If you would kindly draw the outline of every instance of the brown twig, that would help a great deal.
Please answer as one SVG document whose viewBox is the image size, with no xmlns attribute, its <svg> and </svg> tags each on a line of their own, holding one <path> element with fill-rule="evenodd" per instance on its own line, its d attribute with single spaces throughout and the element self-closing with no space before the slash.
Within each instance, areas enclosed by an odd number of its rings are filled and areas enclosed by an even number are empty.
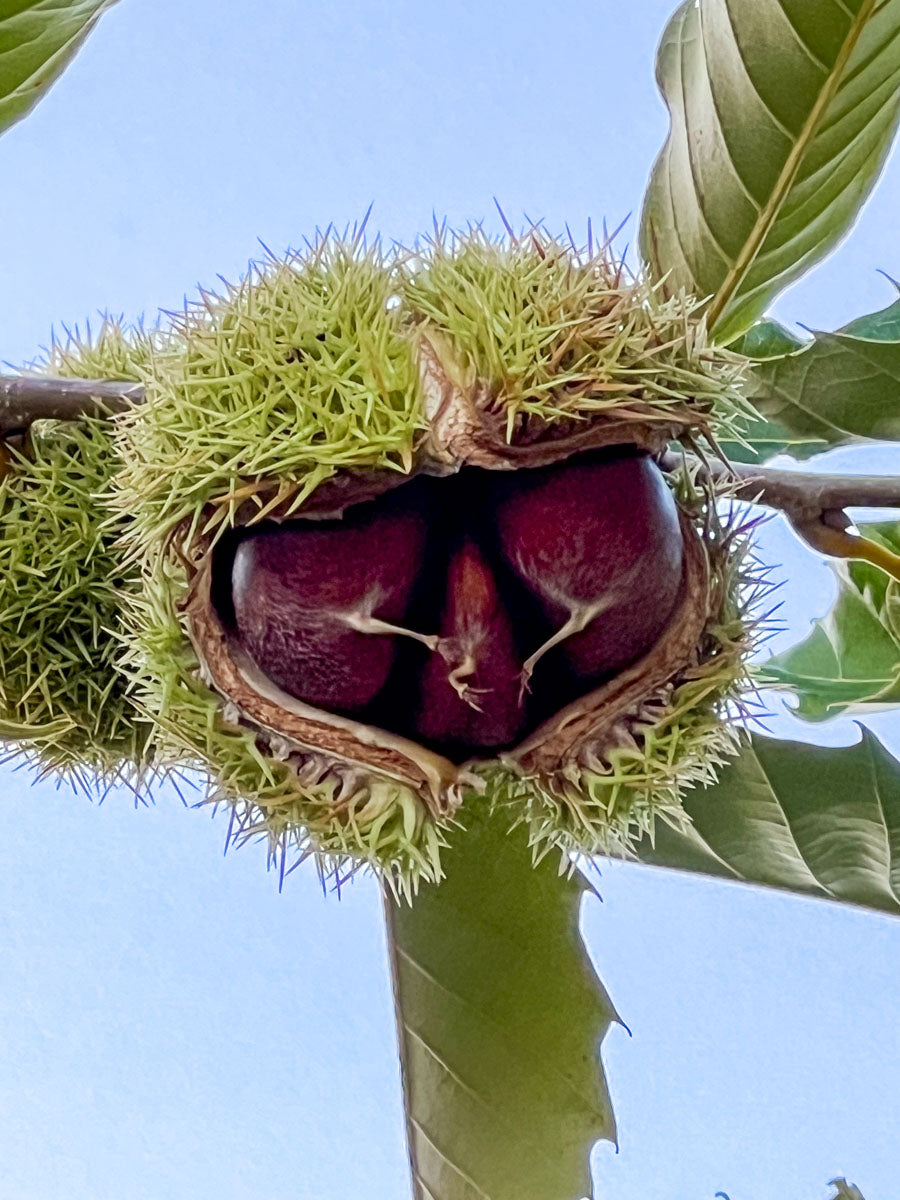
<svg viewBox="0 0 900 1200">
<path fill-rule="evenodd" d="M 45 419 L 63 420 L 122 411 L 143 400 L 144 394 L 143 386 L 135 382 L 119 381 L 65 379 L 25 376 L 0 376 L 0 438 L 25 431 L 34 421 Z"/>
<path fill-rule="evenodd" d="M 844 510 L 851 507 L 900 508 L 900 476 L 852 476 L 789 471 L 738 463 L 727 463 L 719 459 L 701 459 L 669 452 L 660 458 L 663 469 L 674 470 L 686 464 L 701 477 L 727 487 L 729 496 L 782 511 L 800 537 L 816 550 L 832 557 L 868 561 L 900 580 L 900 557 L 877 543 L 847 531 L 852 522 Z"/>
<path fill-rule="evenodd" d="M 784 513 L 800 536 L 819 551 L 835 557 L 858 558 L 875 564 L 900 580 L 900 556 L 862 537 L 846 532 L 851 523 L 844 510 L 849 507 L 900 508 L 900 476 L 850 476 L 788 471 L 711 459 L 701 459 L 670 452 L 661 456 L 659 461 L 665 470 L 674 470 L 686 463 L 702 477 L 726 486 L 735 498 L 777 509 Z M 0 440 L 25 431 L 34 421 L 42 419 L 64 420 L 123 411 L 144 400 L 144 386 L 130 381 L 87 380 L 28 376 L 0 376 Z M 0 474 L 6 464 L 6 455 L 0 454 Z"/>
<path fill-rule="evenodd" d="M 675 470 L 685 463 L 696 468 L 699 474 L 717 483 L 730 484 L 729 492 L 739 499 L 780 510 L 795 523 L 803 524 L 821 519 L 824 512 L 852 507 L 869 507 L 900 508 L 900 476 L 837 475 L 783 470 L 738 463 L 726 463 L 718 459 L 702 460 L 670 452 L 661 457 L 661 464 L 665 470 Z"/>
</svg>

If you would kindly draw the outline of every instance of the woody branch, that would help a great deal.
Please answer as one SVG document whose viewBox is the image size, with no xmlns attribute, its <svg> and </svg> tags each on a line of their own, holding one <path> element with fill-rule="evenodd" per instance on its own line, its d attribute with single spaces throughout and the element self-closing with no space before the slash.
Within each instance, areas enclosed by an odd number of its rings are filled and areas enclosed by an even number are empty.
<svg viewBox="0 0 900 1200">
<path fill-rule="evenodd" d="M 900 508 L 900 476 L 855 476 L 792 471 L 667 453 L 660 458 L 660 465 L 668 471 L 689 463 L 701 477 L 726 486 L 733 497 L 781 511 L 805 540 L 816 549 L 831 556 L 870 560 L 900 579 L 900 557 L 847 530 L 852 523 L 844 511 L 851 507 Z M 65 420 L 126 410 L 145 399 L 142 385 L 127 381 L 89 380 L 28 376 L 0 376 L 0 439 L 25 432 L 34 421 L 45 419 Z"/>
</svg>

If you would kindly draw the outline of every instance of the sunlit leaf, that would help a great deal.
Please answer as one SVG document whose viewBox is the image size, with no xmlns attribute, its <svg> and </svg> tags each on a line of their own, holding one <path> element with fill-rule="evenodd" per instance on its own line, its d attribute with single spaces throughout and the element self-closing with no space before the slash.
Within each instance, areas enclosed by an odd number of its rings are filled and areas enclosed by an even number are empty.
<svg viewBox="0 0 900 1200">
<path fill-rule="evenodd" d="M 475 814 L 446 857 L 446 881 L 422 892 L 412 907 L 387 906 L 410 1156 L 416 1200 L 574 1200 L 592 1194 L 588 1158 L 592 1144 L 599 1138 L 615 1139 L 614 1122 L 599 1060 L 600 1043 L 616 1014 L 588 959 L 577 925 L 586 886 L 580 877 L 559 876 L 556 862 L 546 858 L 536 870 L 522 829 L 507 834 L 508 821 L 496 818 L 490 823 Z"/>
<path fill-rule="evenodd" d="M 780 290 L 829 252 L 848 230 L 880 172 L 896 128 L 900 106 L 900 0 L 843 0 L 839 3 L 809 3 L 804 0 L 688 0 L 677 9 L 664 34 L 658 55 L 657 80 L 670 113 L 671 131 L 651 175 L 642 215 L 641 249 L 655 276 L 709 301 L 709 322 L 718 339 L 727 343 L 748 327 Z"/>
</svg>

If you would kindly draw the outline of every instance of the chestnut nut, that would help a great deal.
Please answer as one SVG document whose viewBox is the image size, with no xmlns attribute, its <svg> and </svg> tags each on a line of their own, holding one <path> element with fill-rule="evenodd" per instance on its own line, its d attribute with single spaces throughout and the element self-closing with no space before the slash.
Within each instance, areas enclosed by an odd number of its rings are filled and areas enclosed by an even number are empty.
<svg viewBox="0 0 900 1200">
<path fill-rule="evenodd" d="M 665 629 L 679 598 L 683 563 L 682 531 L 673 494 L 651 457 L 617 448 L 552 466 L 507 472 L 468 468 L 448 479 L 421 477 L 381 497 L 351 506 L 339 520 L 302 519 L 244 530 L 234 550 L 229 577 L 233 633 L 266 676 L 286 692 L 312 706 L 351 716 L 434 747 L 460 761 L 516 744 L 539 723 L 647 653 Z"/>
</svg>

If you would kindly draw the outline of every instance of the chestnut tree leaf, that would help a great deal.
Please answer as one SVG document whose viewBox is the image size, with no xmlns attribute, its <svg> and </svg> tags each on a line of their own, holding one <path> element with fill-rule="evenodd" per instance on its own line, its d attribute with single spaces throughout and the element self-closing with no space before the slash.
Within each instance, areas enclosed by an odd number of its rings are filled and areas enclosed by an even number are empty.
<svg viewBox="0 0 900 1200">
<path fill-rule="evenodd" d="M 810 721 L 824 720 L 847 711 L 859 713 L 887 708 L 900 704 L 900 585 L 877 567 L 863 562 L 850 562 L 834 567 L 839 580 L 839 596 L 829 614 L 814 623 L 811 633 L 800 643 L 762 663 L 757 672 L 761 686 L 791 691 L 797 698 L 796 714 Z M 862 535 L 900 553 L 900 524 L 893 522 L 860 525 Z"/>
<path fill-rule="evenodd" d="M 895 915 L 900 914 L 900 764 L 866 728 L 859 743 L 849 747 L 822 747 L 752 735 L 746 737 L 740 756 L 722 773 L 717 785 L 691 790 L 684 799 L 692 824 L 685 833 L 658 823 L 653 845 L 647 840 L 638 848 L 639 861 L 855 904 Z"/>
<path fill-rule="evenodd" d="M 873 313 L 856 318 L 843 327 L 842 332 L 847 335 L 860 338 L 900 342 L 900 298 L 888 306 Z M 899 290 L 900 286 L 892 281 Z"/>
<path fill-rule="evenodd" d="M 524 829 L 509 830 L 509 820 L 502 813 L 489 819 L 470 805 L 464 816 L 467 828 L 443 855 L 447 876 L 440 886 L 423 889 L 411 906 L 386 905 L 414 1200 L 576 1200 L 592 1194 L 588 1155 L 596 1139 L 615 1139 L 615 1125 L 599 1058 L 600 1042 L 617 1015 L 591 964 L 578 931 L 579 912 L 587 887 L 582 877 L 559 875 L 557 859 L 545 858 L 535 869 Z"/>
<path fill-rule="evenodd" d="M 100 17 L 117 0 L 0 0 L 0 132 L 24 117 L 44 94 L 66 66 Z"/>
<path fill-rule="evenodd" d="M 883 310 L 858 318 L 837 332 L 816 333 L 809 342 L 790 344 L 791 335 L 775 322 L 765 321 L 751 328 L 740 342 L 741 351 L 754 359 L 746 393 L 762 419 L 746 430 L 747 447 L 729 443 L 725 452 L 738 461 L 759 461 L 782 451 L 801 459 L 838 446 L 854 442 L 900 440 L 900 299 Z"/>
<path fill-rule="evenodd" d="M 717 341 L 729 343 L 763 313 L 774 296 L 832 249 L 849 229 L 884 164 L 900 113 L 900 0 L 845 0 L 817 3 L 806 0 L 686 0 L 671 18 L 658 51 L 657 80 L 670 115 L 670 133 L 653 168 L 644 203 L 640 233 L 641 252 L 656 279 L 666 278 L 669 289 L 684 289 L 709 302 L 709 324 Z"/>
<path fill-rule="evenodd" d="M 729 349 L 755 360 L 763 360 L 782 357 L 806 346 L 805 339 L 798 337 L 774 318 L 765 318 L 754 323 L 743 335 L 730 345 Z"/>
<path fill-rule="evenodd" d="M 830 1200 L 864 1200 L 862 1193 L 854 1184 L 848 1182 L 844 1177 L 831 1180 L 831 1186 L 837 1190 Z"/>
</svg>

